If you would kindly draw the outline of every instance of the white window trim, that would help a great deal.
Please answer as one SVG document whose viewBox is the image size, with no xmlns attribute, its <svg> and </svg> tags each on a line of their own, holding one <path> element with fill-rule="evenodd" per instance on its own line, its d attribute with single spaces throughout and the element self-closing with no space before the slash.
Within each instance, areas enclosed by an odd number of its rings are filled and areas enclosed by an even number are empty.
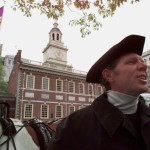
<svg viewBox="0 0 150 150">
<path fill-rule="evenodd" d="M 63 92 L 63 80 L 59 79 L 56 79 L 56 90 L 58 92 Z M 58 90 L 57 85 L 57 81 L 61 81 L 61 91 L 58 91 L 57 88 Z"/>
<path fill-rule="evenodd" d="M 75 93 L 75 82 L 73 81 L 68 81 L 68 92 L 71 93 Z M 72 83 L 73 83 L 73 92 L 70 92 L 69 88 L 70 88 L 69 84 Z"/>
<path fill-rule="evenodd" d="M 93 95 L 93 91 L 94 93 L 93 89 L 93 85 L 92 84 L 88 84 L 88 94 L 91 95 Z M 89 92 L 89 88 L 91 85 L 92 89 L 92 93 L 90 94 Z"/>
<path fill-rule="evenodd" d="M 84 95 L 85 93 L 85 87 L 84 83 L 83 83 L 79 83 L 79 94 L 80 94 Z M 83 93 L 80 93 L 80 85 L 82 84 L 83 88 Z"/>
<path fill-rule="evenodd" d="M 48 91 L 49 89 L 49 81 L 50 81 L 48 77 L 42 77 L 42 90 Z M 44 89 L 43 86 L 43 82 L 44 78 L 47 79 L 48 79 L 48 89 Z"/>
<path fill-rule="evenodd" d="M 41 105 L 40 118 L 43 119 L 48 119 L 49 117 L 49 105 L 45 104 L 43 104 Z M 42 106 L 45 105 L 47 106 L 47 117 L 42 117 Z"/>
<path fill-rule="evenodd" d="M 102 86 L 97 86 L 97 95 L 98 95 L 102 94 L 103 90 L 102 91 Z M 99 89 L 100 87 L 100 94 L 99 92 L 98 88 Z"/>
<path fill-rule="evenodd" d="M 33 113 L 34 105 L 33 104 L 25 103 L 24 106 L 24 119 L 32 119 L 33 117 Z M 27 105 L 32 105 L 32 108 L 31 117 L 25 117 L 26 104 Z"/>
<path fill-rule="evenodd" d="M 26 80 L 26 88 L 30 89 L 34 89 L 35 87 L 35 76 L 31 74 L 29 75 L 27 75 Z M 28 78 L 29 76 L 33 76 L 33 87 L 32 88 L 30 87 L 31 88 L 27 87 Z"/>
<path fill-rule="evenodd" d="M 63 105 L 56 105 L 55 108 L 55 118 L 58 119 L 63 117 Z M 56 116 L 56 112 L 57 114 L 56 110 L 57 106 L 60 106 L 61 108 L 61 116 L 59 117 Z"/>
</svg>

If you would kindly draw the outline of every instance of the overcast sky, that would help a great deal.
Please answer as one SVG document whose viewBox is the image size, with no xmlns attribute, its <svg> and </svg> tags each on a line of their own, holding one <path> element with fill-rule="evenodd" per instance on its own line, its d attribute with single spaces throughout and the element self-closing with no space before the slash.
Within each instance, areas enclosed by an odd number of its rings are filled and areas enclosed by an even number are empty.
<svg viewBox="0 0 150 150">
<path fill-rule="evenodd" d="M 77 14 L 69 12 L 67 9 L 64 17 L 58 20 L 59 27 L 63 34 L 63 40 L 64 44 L 68 49 L 68 64 L 72 64 L 75 69 L 84 71 L 88 71 L 95 61 L 111 47 L 115 44 L 121 40 L 126 36 L 132 34 L 138 34 L 146 36 L 146 41 L 144 51 L 150 50 L 150 20 L 149 22 L 150 14 L 150 0 L 140 0 L 142 1 L 133 5 L 125 4 L 118 9 L 113 17 L 102 20 L 103 27 L 93 33 L 85 38 L 81 38 L 81 35 L 79 31 L 78 27 L 72 27 L 68 25 L 70 19 L 74 19 L 74 17 L 77 17 Z M 42 51 L 46 46 L 49 40 L 49 32 L 53 26 L 54 21 L 47 18 L 43 15 L 39 15 L 36 11 L 31 18 L 28 18 L 18 11 L 17 12 L 13 11 L 11 7 L 12 1 L 6 0 L 5 7 L 3 16 L 3 20 L 0 32 L 0 41 L 3 45 L 3 49 L 2 56 L 9 55 L 15 55 L 20 48 L 22 51 L 22 57 L 25 58 L 41 62 L 43 61 L 43 55 Z"/>
</svg>

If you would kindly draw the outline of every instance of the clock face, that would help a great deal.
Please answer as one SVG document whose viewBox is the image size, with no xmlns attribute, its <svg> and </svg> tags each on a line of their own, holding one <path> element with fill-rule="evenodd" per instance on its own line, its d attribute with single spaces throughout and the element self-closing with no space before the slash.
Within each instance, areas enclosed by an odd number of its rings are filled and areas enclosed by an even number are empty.
<svg viewBox="0 0 150 150">
<path fill-rule="evenodd" d="M 63 59 L 63 55 L 61 51 L 56 51 L 55 54 L 55 58 L 61 60 Z"/>
</svg>

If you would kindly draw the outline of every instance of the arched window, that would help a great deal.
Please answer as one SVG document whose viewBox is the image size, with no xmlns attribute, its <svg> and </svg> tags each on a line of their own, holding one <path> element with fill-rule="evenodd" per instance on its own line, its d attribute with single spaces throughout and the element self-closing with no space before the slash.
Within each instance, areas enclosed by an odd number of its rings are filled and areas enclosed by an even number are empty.
<svg viewBox="0 0 150 150">
<path fill-rule="evenodd" d="M 57 32 L 57 39 L 59 42 L 59 34 Z"/>
<path fill-rule="evenodd" d="M 52 36 L 52 40 L 55 40 L 55 34 L 53 32 Z"/>
</svg>

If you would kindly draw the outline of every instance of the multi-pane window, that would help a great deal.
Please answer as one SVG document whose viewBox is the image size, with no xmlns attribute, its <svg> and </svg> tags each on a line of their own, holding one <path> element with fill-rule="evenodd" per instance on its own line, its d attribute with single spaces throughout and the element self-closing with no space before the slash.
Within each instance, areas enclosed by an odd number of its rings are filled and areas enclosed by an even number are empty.
<svg viewBox="0 0 150 150">
<path fill-rule="evenodd" d="M 34 88 L 34 86 L 35 76 L 31 75 L 27 75 L 26 86 L 28 88 Z"/>
<path fill-rule="evenodd" d="M 89 84 L 88 87 L 88 94 L 92 95 L 93 93 L 93 85 Z"/>
<path fill-rule="evenodd" d="M 68 115 L 72 114 L 75 110 L 75 106 L 69 106 L 68 112 L 69 110 Z"/>
<path fill-rule="evenodd" d="M 56 82 L 56 90 L 61 92 L 62 90 L 63 92 L 63 80 L 57 79 Z"/>
<path fill-rule="evenodd" d="M 63 117 L 62 113 L 63 115 L 63 106 L 61 105 L 56 105 L 55 110 L 55 117 L 58 118 L 62 118 Z"/>
<path fill-rule="evenodd" d="M 68 84 L 68 92 L 73 93 L 75 93 L 75 83 L 73 81 L 69 81 Z"/>
<path fill-rule="evenodd" d="M 49 78 L 45 77 L 42 77 L 42 89 L 45 90 L 49 90 Z"/>
<path fill-rule="evenodd" d="M 83 83 L 79 83 L 79 94 L 84 94 L 84 84 Z"/>
<path fill-rule="evenodd" d="M 101 95 L 102 93 L 102 88 L 103 87 L 99 86 L 97 88 L 97 95 Z"/>
<path fill-rule="evenodd" d="M 24 118 L 29 119 L 33 117 L 33 104 L 25 104 L 24 107 Z"/>
<path fill-rule="evenodd" d="M 44 104 L 42 105 L 41 106 L 41 118 L 44 119 L 48 119 L 49 105 Z"/>
</svg>

